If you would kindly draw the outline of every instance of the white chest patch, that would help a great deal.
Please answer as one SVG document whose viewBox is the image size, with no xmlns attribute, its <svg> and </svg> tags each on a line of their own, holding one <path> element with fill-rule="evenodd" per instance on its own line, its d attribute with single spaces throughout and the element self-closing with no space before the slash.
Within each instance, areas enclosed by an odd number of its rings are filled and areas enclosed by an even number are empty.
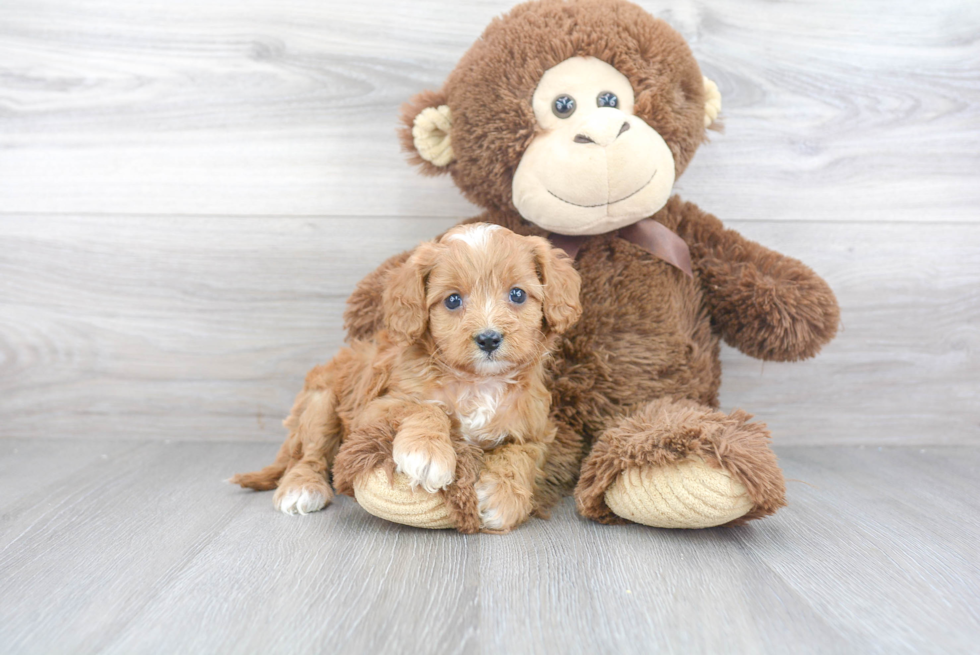
<svg viewBox="0 0 980 655">
<path fill-rule="evenodd" d="M 510 380 L 494 380 L 492 381 L 469 384 L 461 390 L 456 402 L 456 414 L 459 421 L 462 436 L 470 443 L 486 448 L 496 447 L 507 435 L 505 431 L 491 425 L 507 395 Z"/>
</svg>

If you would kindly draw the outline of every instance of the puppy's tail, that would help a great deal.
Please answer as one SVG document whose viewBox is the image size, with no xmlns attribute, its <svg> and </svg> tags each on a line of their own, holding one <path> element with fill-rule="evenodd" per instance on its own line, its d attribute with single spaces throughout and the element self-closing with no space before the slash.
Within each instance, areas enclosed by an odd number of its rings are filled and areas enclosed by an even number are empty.
<svg viewBox="0 0 980 655">
<path fill-rule="evenodd" d="M 227 482 L 256 490 L 271 490 L 276 488 L 286 472 L 305 461 L 311 464 L 318 475 L 329 469 L 340 444 L 342 425 L 336 413 L 334 398 L 331 388 L 335 380 L 337 368 L 344 363 L 343 356 L 349 361 L 354 354 L 350 350 L 340 352 L 337 358 L 324 366 L 314 368 L 308 375 L 303 391 L 298 395 L 290 414 L 284 423 L 290 434 L 283 443 L 273 463 L 259 471 L 235 475 Z"/>
<path fill-rule="evenodd" d="M 290 437 L 285 441 L 280 449 L 274 462 L 259 471 L 237 474 L 228 479 L 229 483 L 239 485 L 244 488 L 248 488 L 260 491 L 271 490 L 277 487 L 279 481 L 287 470 L 292 457 L 292 450 L 291 443 L 294 439 Z"/>
<path fill-rule="evenodd" d="M 285 465 L 272 464 L 256 472 L 244 473 L 236 474 L 227 481 L 232 484 L 237 484 L 244 488 L 248 488 L 260 491 L 270 490 L 274 489 L 278 486 L 278 482 L 287 469 Z"/>
</svg>

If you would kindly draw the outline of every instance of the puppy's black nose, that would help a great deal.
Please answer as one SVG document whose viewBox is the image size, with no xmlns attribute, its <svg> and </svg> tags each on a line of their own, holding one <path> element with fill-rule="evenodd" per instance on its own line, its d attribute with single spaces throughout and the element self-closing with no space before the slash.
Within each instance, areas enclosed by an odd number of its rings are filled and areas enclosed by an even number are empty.
<svg viewBox="0 0 980 655">
<path fill-rule="evenodd" d="M 490 353 L 498 349 L 504 337 L 498 332 L 489 330 L 481 333 L 474 338 L 480 349 L 488 353 Z"/>
</svg>

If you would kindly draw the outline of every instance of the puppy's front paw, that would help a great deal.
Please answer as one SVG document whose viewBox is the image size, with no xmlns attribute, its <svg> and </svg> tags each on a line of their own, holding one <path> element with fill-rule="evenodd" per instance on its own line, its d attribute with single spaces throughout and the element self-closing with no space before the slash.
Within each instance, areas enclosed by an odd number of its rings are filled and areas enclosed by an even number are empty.
<svg viewBox="0 0 980 655">
<path fill-rule="evenodd" d="M 420 486 L 428 492 L 433 493 L 445 488 L 453 482 L 456 460 L 451 444 L 431 443 L 418 444 L 413 448 L 401 447 L 396 439 L 393 450 L 393 458 L 398 471 L 407 475 L 413 487 Z"/>
<path fill-rule="evenodd" d="M 486 530 L 496 532 L 508 532 L 522 523 L 529 517 L 532 510 L 532 490 L 520 488 L 511 481 L 502 481 L 492 473 L 484 471 L 475 487 L 478 500 L 482 527 Z"/>
</svg>

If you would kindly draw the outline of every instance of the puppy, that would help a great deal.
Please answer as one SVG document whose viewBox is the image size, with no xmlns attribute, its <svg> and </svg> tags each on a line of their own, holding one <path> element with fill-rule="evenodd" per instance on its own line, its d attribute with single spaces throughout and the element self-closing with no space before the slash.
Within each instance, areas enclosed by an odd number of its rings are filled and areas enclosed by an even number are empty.
<svg viewBox="0 0 980 655">
<path fill-rule="evenodd" d="M 452 484 L 456 467 L 454 441 L 479 447 L 485 454 L 476 490 L 483 529 L 506 532 L 526 520 L 532 511 L 533 489 L 556 431 L 549 418 L 551 396 L 545 385 L 544 360 L 559 335 L 577 321 L 581 313 L 579 276 L 565 254 L 540 237 L 523 237 L 496 225 L 474 224 L 455 227 L 435 242 L 423 243 L 404 264 L 390 275 L 383 296 L 386 328 L 370 341 L 355 341 L 330 362 L 312 369 L 285 425 L 290 432 L 274 463 L 259 472 L 235 475 L 230 481 L 255 490 L 278 488 L 273 499 L 278 509 L 291 515 L 321 510 L 333 497 L 327 477 L 346 438 L 356 435 L 393 434 L 392 455 L 397 468 L 416 486 L 434 493 Z"/>
</svg>

